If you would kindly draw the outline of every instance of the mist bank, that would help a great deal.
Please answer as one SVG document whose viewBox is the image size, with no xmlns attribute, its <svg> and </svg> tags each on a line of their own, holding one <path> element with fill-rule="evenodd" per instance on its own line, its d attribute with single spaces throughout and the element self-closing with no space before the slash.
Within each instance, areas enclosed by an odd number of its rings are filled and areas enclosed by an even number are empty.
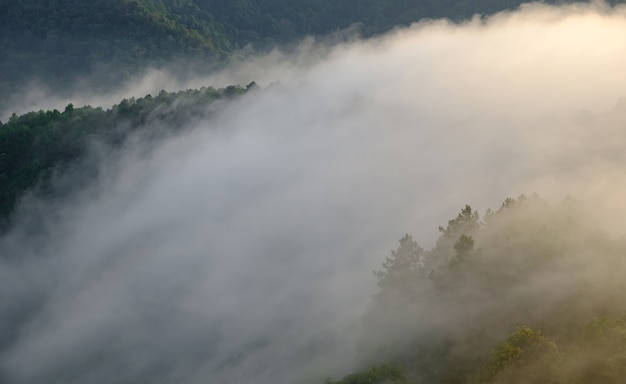
<svg viewBox="0 0 626 384">
<path fill-rule="evenodd" d="M 556 7 L 534 4 L 518 10 L 456 25 L 442 20 L 419 23 L 377 38 L 328 45 L 310 40 L 290 55 L 278 51 L 210 76 L 179 84 L 162 71 L 140 80 L 125 92 L 155 93 L 151 87 L 260 83 L 262 89 L 226 103 L 194 121 L 179 134 L 146 142 L 139 137 L 93 155 L 98 176 L 85 187 L 52 201 L 25 197 L 13 229 L 0 239 L 0 307 L 3 311 L 0 362 L 3 379 L 13 383 L 58 382 L 118 383 L 168 379 L 191 382 L 218 381 L 265 383 L 344 374 L 358 366 L 355 352 L 363 312 L 376 288 L 371 271 L 377 269 L 399 236 L 409 231 L 426 248 L 437 244 L 437 228 L 467 203 L 482 213 L 506 197 L 534 191 L 554 202 L 575 195 L 585 218 L 613 236 L 622 235 L 624 147 L 626 40 L 626 10 L 597 4 Z M 103 100 L 77 94 L 71 100 L 77 106 Z M 30 219 L 41 218 L 36 234 L 30 230 Z M 146 127 L 162 124 L 155 115 L 144 122 Z"/>
</svg>

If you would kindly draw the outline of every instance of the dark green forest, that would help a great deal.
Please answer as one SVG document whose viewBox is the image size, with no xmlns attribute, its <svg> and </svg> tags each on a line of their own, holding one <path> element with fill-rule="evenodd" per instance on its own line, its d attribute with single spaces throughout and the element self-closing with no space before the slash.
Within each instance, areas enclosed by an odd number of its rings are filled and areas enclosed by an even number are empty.
<svg viewBox="0 0 626 384">
<path fill-rule="evenodd" d="M 427 18 L 448 18 L 458 21 L 480 14 L 484 15 L 519 6 L 522 0 L 439 1 L 421 0 L 394 0 L 390 1 L 360 0 L 257 0 L 178 0 L 174 1 L 140 0 L 93 0 L 89 1 L 61 0 L 43 2 L 32 0 L 0 0 L 0 101 L 10 95 L 22 90 L 28 81 L 35 80 L 60 92 L 79 80 L 82 86 L 104 89 L 120 82 L 148 67 L 160 67 L 176 65 L 205 71 L 238 59 L 237 50 L 251 44 L 258 52 L 285 43 L 295 41 L 307 35 L 322 36 L 357 24 L 363 36 L 377 34 Z"/>
</svg>

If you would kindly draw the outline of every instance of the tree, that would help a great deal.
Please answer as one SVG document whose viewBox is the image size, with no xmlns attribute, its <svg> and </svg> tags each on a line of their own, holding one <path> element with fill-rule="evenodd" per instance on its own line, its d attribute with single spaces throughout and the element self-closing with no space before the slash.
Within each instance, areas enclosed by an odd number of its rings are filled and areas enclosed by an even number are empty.
<svg viewBox="0 0 626 384">
<path fill-rule="evenodd" d="M 418 281 L 423 271 L 424 249 L 419 246 L 417 242 L 413 240 L 412 236 L 405 234 L 399 241 L 400 244 L 395 251 L 391 251 L 391 255 L 387 257 L 383 265 L 383 270 L 375 271 L 374 273 L 378 279 L 378 285 L 381 290 L 390 289 L 402 292 L 407 292 L 411 290 Z"/>
<path fill-rule="evenodd" d="M 473 251 L 475 242 L 473 237 L 462 234 L 459 238 L 454 244 L 454 248 L 456 252 L 456 256 L 450 261 L 450 267 L 453 268 L 466 261 L 467 261 L 468 257 Z"/>
<path fill-rule="evenodd" d="M 449 220 L 448 224 L 446 228 L 440 226 L 438 230 L 442 233 L 441 238 L 444 239 L 448 239 L 452 238 L 457 239 L 462 234 L 471 234 L 480 228 L 480 217 L 477 211 L 473 211 L 470 205 L 466 205 L 457 216 L 455 219 Z"/>
<path fill-rule="evenodd" d="M 474 239 L 470 236 L 465 235 L 461 235 L 455 244 L 454 247 L 457 252 L 457 258 L 462 259 L 466 257 L 474 248 Z"/>
</svg>

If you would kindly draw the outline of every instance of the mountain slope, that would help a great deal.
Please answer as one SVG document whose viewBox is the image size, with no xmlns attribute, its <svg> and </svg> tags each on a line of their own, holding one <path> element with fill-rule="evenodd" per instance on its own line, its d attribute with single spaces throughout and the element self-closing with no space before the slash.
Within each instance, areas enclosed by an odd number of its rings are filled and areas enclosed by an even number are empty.
<svg viewBox="0 0 626 384">
<path fill-rule="evenodd" d="M 0 83 L 0 96 L 4 97 L 22 89 L 26 81 L 35 79 L 56 89 L 63 89 L 76 80 L 91 77 L 85 84 L 90 87 L 117 84 L 147 66 L 161 66 L 175 62 L 200 63 L 204 66 L 227 60 L 232 52 L 249 44 L 259 48 L 265 48 L 311 35 L 323 35 L 358 24 L 364 36 L 384 32 L 396 26 L 407 25 L 420 19 L 445 17 L 457 20 L 468 18 L 475 14 L 486 14 L 517 7 L 522 0 L 439 1 L 423 0 L 418 1 L 396 0 L 382 2 L 371 0 L 318 0 L 314 2 L 303 0 L 91 0 L 86 1 L 70 0 L 43 1 L 37 0 L 0 0 Z"/>
<path fill-rule="evenodd" d="M 626 307 L 623 302 L 625 261 L 623 241 L 610 238 L 589 221 L 576 201 L 566 199 L 554 206 L 535 195 L 528 197 L 522 196 L 518 199 L 507 199 L 497 211 L 488 210 L 483 220 L 468 205 L 445 227 L 440 227 L 441 236 L 432 250 L 423 250 L 409 235 L 405 235 L 377 273 L 379 290 L 364 317 L 363 337 L 360 346 L 364 361 L 377 364 L 391 362 L 403 367 L 410 383 L 455 383 L 464 384 L 497 383 L 523 384 L 538 383 L 621 383 L 626 372 Z M 343 379 L 340 384 L 383 383 L 365 372 L 362 380 Z"/>
<path fill-rule="evenodd" d="M 150 5 L 146 2 L 116 0 L 112 1 L 86 1 L 64 0 L 54 2 L 28 1 L 9 1 L 0 1 L 0 32 L 3 55 L 0 61 L 0 93 L 5 94 L 18 90 L 25 80 L 35 78 L 55 86 L 61 86 L 90 72 L 98 71 L 101 84 L 124 78 L 124 73 L 132 73 L 147 65 L 156 65 L 182 57 L 188 57 L 211 61 L 219 60 L 223 53 L 218 32 L 208 29 L 210 24 L 205 22 L 200 25 L 194 22 L 195 8 L 191 13 L 183 4 L 171 9 Z"/>
<path fill-rule="evenodd" d="M 107 144 L 114 147 L 138 131 L 150 128 L 150 135 L 162 134 L 162 126 L 182 128 L 186 123 L 198 116 L 204 116 L 211 111 L 211 104 L 219 99 L 235 97 L 254 87 L 253 82 L 245 89 L 238 86 L 230 86 L 224 89 L 204 88 L 171 93 L 163 91 L 154 97 L 150 95 L 137 99 L 125 99 L 110 109 L 106 110 L 89 106 L 74 108 L 70 103 L 63 112 L 57 110 L 32 112 L 20 116 L 14 115 L 5 123 L 0 122 L 0 232 L 8 223 L 8 219 L 14 211 L 18 201 L 26 192 L 39 184 L 41 192 L 50 193 L 50 180 L 55 172 L 61 173 L 88 154 L 89 146 L 96 142 Z"/>
</svg>

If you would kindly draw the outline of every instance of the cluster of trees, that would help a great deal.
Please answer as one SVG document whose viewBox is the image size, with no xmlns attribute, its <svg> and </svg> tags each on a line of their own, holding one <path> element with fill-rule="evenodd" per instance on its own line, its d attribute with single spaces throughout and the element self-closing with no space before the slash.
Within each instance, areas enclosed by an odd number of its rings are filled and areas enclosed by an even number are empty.
<svg viewBox="0 0 626 384">
<path fill-rule="evenodd" d="M 446 227 L 440 227 L 441 236 L 432 250 L 423 250 L 409 234 L 402 237 L 397 249 L 391 252 L 376 275 L 379 289 L 363 319 L 363 336 L 359 346 L 363 364 L 393 363 L 398 375 L 391 378 L 374 374 L 381 367 L 374 365 L 337 383 L 385 383 L 392 382 L 477 384 L 481 383 L 516 384 L 544 383 L 565 384 L 599 383 L 606 384 L 621 383 L 626 374 L 626 289 L 626 242 L 611 238 L 586 221 L 581 208 L 571 198 L 553 206 L 535 195 L 506 200 L 498 211 L 488 210 L 483 219 L 467 205 Z"/>
<path fill-rule="evenodd" d="M 385 364 L 380 366 L 371 366 L 360 372 L 354 373 L 346 376 L 340 380 L 337 381 L 330 378 L 326 380 L 325 384 L 375 384 L 379 383 L 384 384 L 406 384 L 407 382 L 403 369 L 397 365 Z"/>
<path fill-rule="evenodd" d="M 3 53 L 0 60 L 0 95 L 4 96 L 23 87 L 25 81 L 37 79 L 54 88 L 62 89 L 70 82 L 97 72 L 99 80 L 91 82 L 89 86 L 101 86 L 122 81 L 130 74 L 135 73 L 148 65 L 157 66 L 180 59 L 196 59 L 208 63 L 220 61 L 228 47 L 227 39 L 219 32 L 219 25 L 212 22 L 210 15 L 197 14 L 197 7 L 190 7 L 191 2 L 129 1 L 122 0 L 106 1 L 84 1 L 70 0 L 48 1 L 28 0 L 22 1 L 0 0 L 0 46 Z"/>
<path fill-rule="evenodd" d="M 167 134 L 166 130 L 181 129 L 195 118 L 211 113 L 211 104 L 218 100 L 236 97 L 255 87 L 253 82 L 246 87 L 234 86 L 218 89 L 210 87 L 174 92 L 161 91 L 157 96 L 148 95 L 142 98 L 125 99 L 108 110 L 86 106 L 77 109 L 70 103 L 63 112 L 57 110 L 32 112 L 20 116 L 14 115 L 5 123 L 0 122 L 0 229 L 6 227 L 20 197 L 27 191 L 37 187 L 39 193 L 51 193 L 50 184 L 53 174 L 62 172 L 86 154 L 88 147 L 95 142 L 101 142 L 115 147 L 139 130 L 150 130 L 149 134 Z"/>
<path fill-rule="evenodd" d="M 236 57 L 235 51 L 249 44 L 259 49 L 264 49 L 308 35 L 325 35 L 358 23 L 364 36 L 383 32 L 397 26 L 406 25 L 421 19 L 446 17 L 456 20 L 468 18 L 475 14 L 486 14 L 517 7 L 523 0 L 437 1 L 394 0 L 388 1 L 366 0 L 216 0 L 59 0 L 51 1 L 29 0 L 0 0 L 0 88 L 0 99 L 22 88 L 26 80 L 37 79 L 54 88 L 63 89 L 72 81 L 89 77 L 89 87 L 103 87 L 121 82 L 129 76 L 149 66 L 161 66 L 175 62 L 191 65 L 196 69 L 227 63 Z M 97 77 L 87 76 L 97 72 Z"/>
</svg>

